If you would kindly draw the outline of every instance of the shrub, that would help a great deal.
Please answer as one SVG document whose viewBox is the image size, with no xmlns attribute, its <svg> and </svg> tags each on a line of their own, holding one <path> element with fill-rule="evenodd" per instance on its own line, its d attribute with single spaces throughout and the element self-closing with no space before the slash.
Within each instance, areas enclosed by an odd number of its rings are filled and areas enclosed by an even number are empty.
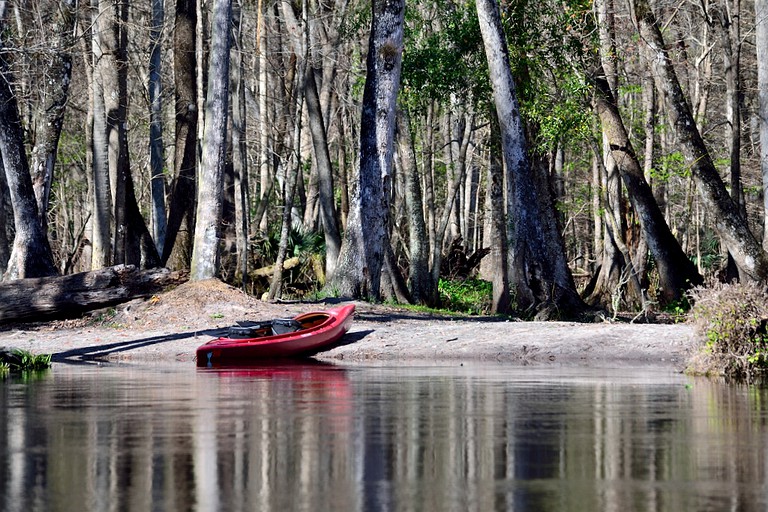
<svg viewBox="0 0 768 512">
<path fill-rule="evenodd" d="M 451 280 L 441 279 L 438 286 L 441 302 L 444 308 L 454 311 L 471 314 L 489 314 L 492 303 L 492 284 L 487 281 L 476 279 L 461 279 Z"/>
<path fill-rule="evenodd" d="M 689 371 L 696 373 L 717 374 L 738 378 L 751 379 L 768 371 L 768 307 L 765 288 L 755 284 L 716 284 L 707 288 L 695 288 L 689 293 L 694 304 L 689 314 L 689 321 L 693 326 L 703 345 L 689 363 Z"/>
</svg>

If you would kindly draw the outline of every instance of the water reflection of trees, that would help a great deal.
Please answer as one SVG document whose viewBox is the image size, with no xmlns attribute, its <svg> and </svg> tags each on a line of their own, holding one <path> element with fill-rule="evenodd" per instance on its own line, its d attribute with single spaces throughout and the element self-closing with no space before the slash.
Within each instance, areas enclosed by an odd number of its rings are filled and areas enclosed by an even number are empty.
<svg viewBox="0 0 768 512">
<path fill-rule="evenodd" d="M 766 477 L 766 391 L 699 380 L 690 390 L 680 385 L 618 385 L 603 381 L 520 384 L 469 376 L 395 377 L 387 370 L 350 372 L 309 367 L 294 373 L 286 371 L 164 375 L 150 372 L 107 371 L 96 379 L 63 372 L 37 382 L 0 384 L 0 509 L 7 511 L 41 509 L 80 510 L 134 509 L 259 510 L 301 509 L 306 510 L 669 510 L 716 509 L 763 510 L 766 498 L 759 495 Z"/>
</svg>

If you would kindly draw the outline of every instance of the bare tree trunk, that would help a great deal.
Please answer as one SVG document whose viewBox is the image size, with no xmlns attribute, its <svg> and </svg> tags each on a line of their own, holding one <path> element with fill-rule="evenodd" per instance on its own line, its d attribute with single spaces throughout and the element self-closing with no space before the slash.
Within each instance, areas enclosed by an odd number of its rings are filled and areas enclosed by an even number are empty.
<svg viewBox="0 0 768 512">
<path fill-rule="evenodd" d="M 319 99 L 314 71 L 310 65 L 308 69 L 308 75 L 306 83 L 306 100 L 309 124 L 313 142 L 315 159 L 318 171 L 320 211 L 325 238 L 326 256 L 326 263 L 325 267 L 326 279 L 330 278 L 334 273 L 341 246 L 341 237 L 338 227 L 334 201 L 333 170 L 329 154 L 327 136 Z"/>
<path fill-rule="evenodd" d="M 425 217 L 430 250 L 430 259 L 434 260 L 435 257 L 434 252 L 442 249 L 437 247 L 435 229 L 436 231 L 436 212 L 434 182 L 434 133 L 433 124 L 435 116 L 435 103 L 431 101 L 428 107 L 425 130 L 425 138 L 423 159 L 424 161 L 424 170 L 423 177 L 424 181 Z"/>
<path fill-rule="evenodd" d="M 408 112 L 398 109 L 398 124 L 397 128 L 398 144 L 398 151 L 405 180 L 405 201 L 409 230 L 408 246 L 410 254 L 408 283 L 411 298 L 415 303 L 435 306 L 439 303 L 436 283 L 433 282 L 429 267 L 429 248 L 426 224 L 424 217 L 422 194 Z"/>
<path fill-rule="evenodd" d="M 207 185 L 199 187 L 195 231 L 190 276 L 191 280 L 201 280 L 215 277 L 219 271 L 220 249 L 220 225 L 222 210 L 222 192 L 226 152 L 226 135 L 228 112 L 230 35 L 229 24 L 231 17 L 231 0 L 214 0 L 212 15 L 211 43 L 208 95 L 206 103 L 205 123 L 200 174 L 200 182 Z"/>
<path fill-rule="evenodd" d="M 106 108 L 104 101 L 104 84 L 99 71 L 104 58 L 104 47 L 101 42 L 100 16 L 100 0 L 91 0 L 92 20 L 91 34 L 92 38 L 93 70 L 92 77 L 92 98 L 93 134 L 92 143 L 93 163 L 92 167 L 93 177 L 93 196 L 94 200 L 93 213 L 92 268 L 97 269 L 110 266 L 112 262 L 111 235 L 112 207 L 112 197 L 109 173 L 108 144 L 108 134 Z"/>
<path fill-rule="evenodd" d="M 596 108 L 601 121 L 603 132 L 607 137 L 613 158 L 617 163 L 634 209 L 642 227 L 645 239 L 655 260 L 660 278 L 661 295 L 665 303 L 680 300 L 687 289 L 702 283 L 702 279 L 694 265 L 683 251 L 666 223 L 647 182 L 623 124 L 616 102 L 612 95 L 606 80 L 598 73 L 595 78 L 596 86 Z"/>
<path fill-rule="evenodd" d="M 592 160 L 592 168 L 590 188 L 591 197 L 592 229 L 592 241 L 593 251 L 592 258 L 594 262 L 593 271 L 597 275 L 599 263 L 603 253 L 603 245 L 604 241 L 603 234 L 604 227 L 602 211 L 603 207 L 603 200 L 601 176 L 602 174 L 602 156 L 595 154 Z M 586 291 L 584 293 L 591 293 Z"/>
<path fill-rule="evenodd" d="M 715 228 L 734 259 L 743 279 L 764 283 L 768 277 L 768 257 L 749 229 L 746 220 L 741 214 L 737 205 L 730 197 L 697 128 L 665 46 L 661 32 L 656 19 L 646 0 L 632 0 L 633 14 L 639 27 L 642 40 L 647 44 L 654 57 L 651 61 L 658 90 L 663 92 L 667 106 L 668 114 L 677 133 L 682 150 L 690 168 L 704 206 L 715 217 Z"/>
<path fill-rule="evenodd" d="M 728 141 L 728 149 L 730 164 L 730 172 L 731 196 L 740 209 L 742 213 L 746 218 L 746 208 L 743 195 L 741 179 L 741 124 L 740 97 L 742 93 L 740 76 L 741 48 L 741 32 L 740 28 L 741 0 L 724 0 L 724 9 L 720 9 L 717 14 L 722 30 L 721 44 L 723 48 L 723 61 L 726 85 L 726 114 Z"/>
<path fill-rule="evenodd" d="M 626 289 L 630 281 L 623 277 L 628 273 L 634 273 L 633 269 L 626 268 L 626 260 L 621 249 L 624 245 L 624 211 L 622 199 L 621 177 L 617 163 L 614 159 L 609 139 L 604 128 L 601 133 L 602 145 L 600 155 L 603 164 L 597 168 L 601 170 L 601 187 L 603 206 L 602 253 L 597 253 L 596 257 L 599 262 L 597 275 L 592 284 L 592 289 L 586 300 L 588 304 L 611 304 L 619 293 L 627 305 L 640 304 L 639 290 Z M 618 92 L 618 67 L 616 55 L 614 12 L 614 0 L 596 0 L 595 7 L 598 16 L 598 28 L 600 44 L 600 60 L 604 73 L 606 84 L 613 97 Z M 607 218 L 608 214 L 614 217 Z"/>
<path fill-rule="evenodd" d="M 197 114 L 196 91 L 197 62 L 195 58 L 196 38 L 196 13 L 195 0 L 176 0 L 174 40 L 174 70 L 176 126 L 175 155 L 175 175 L 170 196 L 166 236 L 162 256 L 162 263 L 172 268 L 189 268 L 192 250 L 192 235 L 195 223 L 197 151 Z"/>
<path fill-rule="evenodd" d="M 287 30 L 291 35 L 291 48 L 296 61 L 295 65 L 296 71 L 293 77 L 294 82 L 291 89 L 293 104 L 289 111 L 287 116 L 294 120 L 292 137 L 286 145 L 291 148 L 291 156 L 285 166 L 285 178 L 282 185 L 283 189 L 283 209 L 280 242 L 268 296 L 271 301 L 282 297 L 283 273 L 283 266 L 287 256 L 288 245 L 292 223 L 294 201 L 302 166 L 301 153 L 302 113 L 305 92 L 307 88 L 305 79 L 308 67 L 307 58 L 307 42 L 305 37 L 307 28 L 306 11 L 306 1 L 302 2 L 302 18 L 300 23 L 296 17 L 290 2 L 284 0 L 280 4 L 281 11 L 287 26 Z"/>
<path fill-rule="evenodd" d="M 137 204 L 131 171 L 127 128 L 128 100 L 128 66 L 127 47 L 128 17 L 128 0 L 100 0 L 99 6 L 100 16 L 94 29 L 99 31 L 99 43 L 103 52 L 99 64 L 99 76 L 103 84 L 103 95 L 106 119 L 110 176 L 113 186 L 113 202 L 114 210 L 113 255 L 115 263 L 136 265 L 142 268 L 149 268 L 159 265 L 160 258 Z"/>
<path fill-rule="evenodd" d="M 719 26 L 720 34 L 720 43 L 723 53 L 723 64 L 726 88 L 725 95 L 726 135 L 729 158 L 730 180 L 730 194 L 740 211 L 742 216 L 746 219 L 746 207 L 743 195 L 741 175 L 741 124 L 740 101 L 741 91 L 740 68 L 741 39 L 740 28 L 740 0 L 723 0 L 722 4 L 712 5 L 702 2 L 702 8 L 708 25 L 715 24 Z M 739 271 L 732 256 L 728 253 L 725 275 L 728 283 L 739 278 Z"/>
<path fill-rule="evenodd" d="M 127 8 L 126 0 L 98 0 L 98 15 L 93 28 L 98 37 L 100 55 L 96 72 L 96 80 L 100 81 L 102 86 L 101 92 L 104 108 L 103 112 L 95 112 L 95 116 L 105 115 L 105 133 L 107 162 L 111 187 L 114 225 L 111 248 L 113 261 L 117 264 L 125 263 L 127 233 L 126 214 L 126 181 L 130 168 L 127 161 L 127 137 L 125 124 L 127 87 L 126 79 L 127 67 L 127 35 L 123 20 L 127 21 Z"/>
<path fill-rule="evenodd" d="M 493 280 L 492 313 L 507 314 L 512 312 L 511 293 L 509 278 L 508 251 L 508 243 L 506 229 L 506 220 L 504 204 L 504 167 L 500 128 L 498 120 L 495 115 L 492 115 L 490 141 L 490 156 L 488 185 L 491 210 L 486 213 L 491 215 L 491 260 L 493 267 L 492 272 Z"/>
<path fill-rule="evenodd" d="M 444 158 L 447 170 L 446 190 L 452 190 L 456 187 L 457 193 L 453 195 L 453 201 L 447 205 L 449 213 L 449 220 L 447 229 L 449 234 L 449 243 L 458 238 L 462 234 L 460 229 L 462 209 L 461 204 L 463 196 L 457 191 L 461 190 L 465 173 L 464 161 L 460 155 L 462 142 L 466 139 L 466 119 L 461 114 L 453 112 L 453 107 L 445 112 L 442 121 L 443 126 L 441 131 L 444 137 Z M 442 247 L 438 245 L 437 250 L 442 252 Z M 452 97 L 452 107 L 456 99 Z M 457 180 L 459 185 L 454 185 Z"/>
<path fill-rule="evenodd" d="M 758 83 L 758 104 L 760 151 L 760 166 L 762 178 L 763 198 L 763 237 L 762 244 L 764 249 L 768 250 L 768 0 L 755 0 L 755 21 Z"/>
<path fill-rule="evenodd" d="M 477 0 L 477 9 L 501 131 L 507 174 L 511 186 L 508 190 L 508 214 L 514 213 L 508 221 L 513 227 L 507 229 L 512 232 L 509 263 L 516 293 L 517 305 L 521 310 L 538 311 L 537 315 L 543 318 L 552 316 L 569 317 L 582 314 L 587 308 L 578 294 L 565 258 L 565 253 L 548 190 L 547 176 L 534 170 L 528 157 L 524 131 L 509 61 L 506 40 L 502 29 L 499 8 L 495 0 Z"/>
<path fill-rule="evenodd" d="M 381 269 L 388 240 L 388 222 L 394 130 L 396 122 L 396 100 L 400 82 L 405 6 L 403 0 L 372 0 L 372 23 L 366 67 L 367 73 L 363 96 L 363 106 L 360 137 L 360 167 L 354 178 L 356 184 L 350 204 L 350 213 L 337 269 L 333 279 L 329 283 L 331 288 L 337 290 L 343 295 L 359 298 L 367 297 L 379 299 Z"/>
<path fill-rule="evenodd" d="M 268 228 L 268 220 L 265 214 L 267 205 L 274 185 L 274 179 L 270 164 L 271 158 L 269 144 L 270 123 L 267 100 L 268 96 L 267 49 L 267 41 L 266 32 L 263 21 L 266 12 L 262 9 L 260 0 L 257 40 L 258 47 L 259 71 L 258 86 L 259 94 L 258 98 L 259 110 L 259 177 L 260 181 L 259 210 L 254 217 L 254 222 L 258 227 L 259 231 L 266 232 Z"/>
<path fill-rule="evenodd" d="M 158 252 L 162 254 L 165 241 L 166 231 L 165 182 L 163 171 L 164 165 L 162 127 L 162 96 L 161 43 L 164 20 L 164 0 L 152 0 L 152 22 L 150 32 L 150 41 L 151 47 L 149 67 L 150 132 L 150 143 L 151 194 L 152 200 L 151 217 L 153 238 Z"/>
<path fill-rule="evenodd" d="M 248 273 L 248 238 L 250 222 L 248 166 L 246 136 L 246 125 L 247 119 L 245 101 L 245 69 L 242 44 L 242 0 L 236 0 L 236 11 L 233 16 L 233 40 L 234 50 L 231 57 L 232 62 L 232 162 L 234 175 L 235 229 L 236 235 L 237 267 L 242 283 L 245 290 Z"/>
<path fill-rule="evenodd" d="M 43 104 L 39 106 L 36 118 L 36 139 L 32 154 L 33 187 L 37 204 L 39 219 L 43 232 L 47 234 L 47 216 L 51 187 L 59 142 L 72 74 L 72 59 L 69 49 L 72 44 L 76 21 L 75 0 L 62 1 L 57 10 L 56 25 L 53 29 L 54 37 L 52 43 L 55 49 L 48 58 L 46 75 L 48 79 L 42 80 Z"/>
<path fill-rule="evenodd" d="M 6 271 L 9 259 L 13 236 L 12 228 L 13 222 L 13 212 L 9 194 L 8 184 L 5 176 L 5 172 L 0 172 L 0 278 Z M 0 157 L 0 165 L 2 165 L 2 160 Z"/>
<path fill-rule="evenodd" d="M 46 234 L 38 221 L 38 214 L 29 167 L 23 141 L 23 132 L 15 93 L 11 88 L 14 80 L 4 57 L 0 53 L 0 153 L 13 209 L 15 235 L 6 270 L 3 276 L 4 280 L 49 276 L 57 274 Z M 0 33 L 4 30 L 4 20 L 0 19 Z M 0 39 L 0 51 L 4 45 L 4 41 Z"/>
</svg>

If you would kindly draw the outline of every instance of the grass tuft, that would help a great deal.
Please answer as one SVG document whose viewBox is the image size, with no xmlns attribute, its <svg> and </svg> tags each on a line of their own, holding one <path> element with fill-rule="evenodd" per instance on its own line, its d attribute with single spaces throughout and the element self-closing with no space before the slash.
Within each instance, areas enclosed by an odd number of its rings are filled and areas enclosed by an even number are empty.
<svg viewBox="0 0 768 512">
<path fill-rule="evenodd" d="M 0 351 L 0 372 L 17 371 L 38 371 L 50 368 L 52 354 L 44 354 L 36 355 L 24 350 L 16 349 L 10 350 L 4 350 Z"/>
</svg>

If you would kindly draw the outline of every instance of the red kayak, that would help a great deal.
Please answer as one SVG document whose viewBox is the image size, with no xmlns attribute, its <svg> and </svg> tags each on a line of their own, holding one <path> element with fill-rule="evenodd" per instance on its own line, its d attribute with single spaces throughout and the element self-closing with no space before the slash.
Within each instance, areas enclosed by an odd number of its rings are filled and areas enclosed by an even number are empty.
<svg viewBox="0 0 768 512">
<path fill-rule="evenodd" d="M 325 311 L 312 312 L 299 315 L 291 319 L 278 319 L 262 322 L 242 322 L 230 328 L 227 334 L 200 346 L 196 352 L 197 366 L 211 366 L 224 363 L 229 364 L 256 360 L 308 356 L 330 347 L 337 343 L 348 330 L 352 322 L 355 306 L 351 304 Z"/>
</svg>

